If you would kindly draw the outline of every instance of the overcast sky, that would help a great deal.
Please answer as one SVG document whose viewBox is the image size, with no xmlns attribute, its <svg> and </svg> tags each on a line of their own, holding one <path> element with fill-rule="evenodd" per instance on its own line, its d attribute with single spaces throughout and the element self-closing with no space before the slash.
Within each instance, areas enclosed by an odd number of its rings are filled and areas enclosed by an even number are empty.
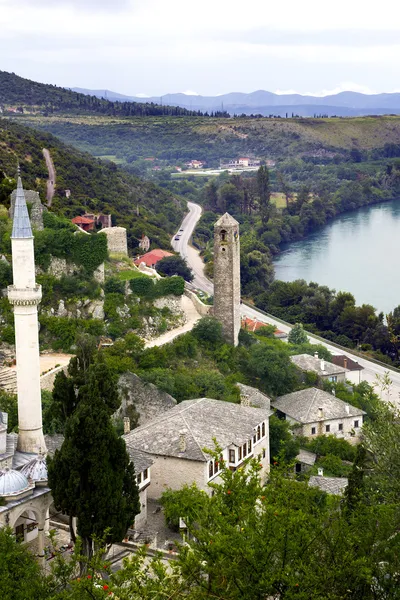
<svg viewBox="0 0 400 600">
<path fill-rule="evenodd" d="M 260 89 L 271 91 L 324 94 L 349 89 L 366 93 L 400 91 L 400 3 L 396 0 L 338 0 L 331 2 L 316 0 L 249 0 L 201 0 L 197 2 L 181 0 L 0 0 L 0 70 L 10 71 L 34 80 L 63 86 L 96 89 L 108 89 L 128 95 L 160 95 L 171 92 L 187 92 L 214 95 L 234 91 L 250 92 Z"/>
</svg>

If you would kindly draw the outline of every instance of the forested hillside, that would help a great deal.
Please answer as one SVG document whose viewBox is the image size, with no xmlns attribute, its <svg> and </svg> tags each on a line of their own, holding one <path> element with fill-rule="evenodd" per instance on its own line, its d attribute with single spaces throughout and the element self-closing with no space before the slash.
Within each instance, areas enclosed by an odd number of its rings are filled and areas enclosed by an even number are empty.
<svg viewBox="0 0 400 600">
<path fill-rule="evenodd" d="M 128 163 L 144 158 L 151 157 L 174 164 L 187 160 L 194 159 L 206 161 L 208 167 L 217 167 L 221 158 L 233 158 L 239 156 L 253 156 L 278 160 L 299 157 L 310 157 L 320 160 L 341 160 L 348 157 L 351 150 L 368 151 L 381 155 L 381 150 L 387 144 L 400 146 L 400 117 L 375 117 L 336 119 L 300 119 L 236 118 L 224 119 L 156 117 L 120 119 L 100 116 L 75 117 L 77 116 L 21 117 L 34 126 L 49 132 L 72 144 L 97 156 L 114 156 L 118 159 Z"/>
<path fill-rule="evenodd" d="M 185 203 L 176 199 L 169 193 L 150 183 L 144 182 L 120 169 L 115 164 L 105 162 L 67 146 L 51 135 L 39 132 L 12 122 L 3 118 L 0 122 L 0 171 L 9 177 L 14 177 L 19 161 L 25 188 L 39 191 L 43 200 L 48 173 L 42 151 L 44 147 L 49 149 L 57 174 L 55 195 L 53 200 L 52 209 L 56 212 L 70 218 L 88 211 L 111 213 L 115 224 L 128 227 L 129 244 L 131 248 L 136 246 L 142 234 L 148 235 L 154 244 L 169 247 L 170 234 L 175 230 L 184 213 Z M 4 180 L 0 185 L 0 201 L 7 204 L 10 184 Z M 71 191 L 70 197 L 66 198 L 66 189 Z"/>
<path fill-rule="evenodd" d="M 204 114 L 199 111 L 191 111 L 184 108 L 159 105 L 154 103 L 128 102 L 112 102 L 108 100 L 82 94 L 49 84 L 43 84 L 20 77 L 13 73 L 0 71 L 0 106 L 3 105 L 5 113 L 16 111 L 21 114 L 28 110 L 28 112 L 43 112 L 48 115 L 55 112 L 98 113 L 109 115 L 129 116 L 136 115 L 142 116 L 153 115 L 195 116 Z"/>
</svg>

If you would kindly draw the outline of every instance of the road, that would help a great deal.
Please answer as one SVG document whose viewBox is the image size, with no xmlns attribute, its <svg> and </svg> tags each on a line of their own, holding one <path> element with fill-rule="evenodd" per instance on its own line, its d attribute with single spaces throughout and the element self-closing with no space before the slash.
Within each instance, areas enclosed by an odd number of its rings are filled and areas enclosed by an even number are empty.
<svg viewBox="0 0 400 600">
<path fill-rule="evenodd" d="M 44 148 L 43 151 L 43 155 L 45 159 L 48 171 L 49 177 L 47 183 L 47 192 L 46 196 L 47 202 L 47 207 L 51 207 L 53 197 L 55 192 L 56 174 L 54 166 L 49 150 Z"/>
<path fill-rule="evenodd" d="M 213 284 L 204 274 L 204 264 L 199 255 L 198 251 L 190 245 L 190 240 L 197 223 L 201 216 L 202 207 L 192 202 L 188 202 L 188 213 L 185 217 L 179 230 L 172 239 L 172 245 L 175 251 L 180 253 L 182 257 L 186 259 L 189 266 L 192 268 L 194 275 L 193 285 L 198 289 L 202 290 L 211 295 L 213 294 Z M 323 342 L 309 334 L 309 339 L 311 343 L 323 345 L 334 355 L 345 353 L 349 357 L 358 362 L 364 369 L 362 372 L 362 379 L 371 384 L 375 382 L 377 374 L 381 377 L 388 371 L 392 382 L 389 392 L 384 392 L 382 396 L 382 400 L 389 401 L 400 407 L 400 373 L 392 370 L 388 367 L 382 366 L 353 354 L 346 349 L 342 351 L 326 342 Z M 265 315 L 256 309 L 244 304 L 241 307 L 241 314 L 268 324 L 272 324 L 285 333 L 289 333 L 291 327 L 272 317 Z M 179 240 L 174 239 L 178 236 Z"/>
</svg>

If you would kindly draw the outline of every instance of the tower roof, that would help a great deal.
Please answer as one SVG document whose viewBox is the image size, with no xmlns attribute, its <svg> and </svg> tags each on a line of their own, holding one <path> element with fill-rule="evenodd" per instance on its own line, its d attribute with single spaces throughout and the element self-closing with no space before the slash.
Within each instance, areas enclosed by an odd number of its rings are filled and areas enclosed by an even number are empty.
<svg viewBox="0 0 400 600">
<path fill-rule="evenodd" d="M 26 202 L 23 188 L 21 178 L 19 175 L 18 179 L 14 212 L 12 235 L 11 238 L 32 238 L 33 236 Z"/>
<path fill-rule="evenodd" d="M 214 227 L 223 227 L 223 226 L 227 227 L 238 226 L 239 224 L 227 211 L 214 225 Z"/>
</svg>

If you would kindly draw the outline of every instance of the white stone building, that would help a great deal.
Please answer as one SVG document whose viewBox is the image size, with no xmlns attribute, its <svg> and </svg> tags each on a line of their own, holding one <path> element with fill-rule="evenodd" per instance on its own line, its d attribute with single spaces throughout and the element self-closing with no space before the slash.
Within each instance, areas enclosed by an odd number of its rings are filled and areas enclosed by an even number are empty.
<svg viewBox="0 0 400 600">
<path fill-rule="evenodd" d="M 148 490 L 149 498 L 158 499 L 167 488 L 178 490 L 185 484 L 190 485 L 194 483 L 201 489 L 211 493 L 208 483 L 217 481 L 221 470 L 221 461 L 209 455 L 206 450 L 215 451 L 214 439 L 222 449 L 221 457 L 230 470 L 235 470 L 250 457 L 258 457 L 262 467 L 260 475 L 264 479 L 269 471 L 269 416 L 273 413 L 267 408 L 256 408 L 205 398 L 184 401 L 159 417 L 132 431 L 124 437 L 129 452 L 140 450 L 153 460 L 151 482 Z"/>
<path fill-rule="evenodd" d="M 292 363 L 303 372 L 313 372 L 317 374 L 319 381 L 326 380 L 334 383 L 343 382 L 346 380 L 348 369 L 342 366 L 330 362 L 318 357 L 318 353 L 315 353 L 314 356 L 307 354 L 294 355 L 290 357 Z"/>
<path fill-rule="evenodd" d="M 344 439 L 355 444 L 359 439 L 363 423 L 363 418 L 366 413 L 362 410 L 346 403 L 333 395 L 317 388 L 308 388 L 279 397 L 270 404 L 277 410 L 278 415 L 286 420 L 292 425 L 297 426 L 296 433 L 310 438 L 320 435 L 334 435 L 339 438 Z"/>
</svg>

